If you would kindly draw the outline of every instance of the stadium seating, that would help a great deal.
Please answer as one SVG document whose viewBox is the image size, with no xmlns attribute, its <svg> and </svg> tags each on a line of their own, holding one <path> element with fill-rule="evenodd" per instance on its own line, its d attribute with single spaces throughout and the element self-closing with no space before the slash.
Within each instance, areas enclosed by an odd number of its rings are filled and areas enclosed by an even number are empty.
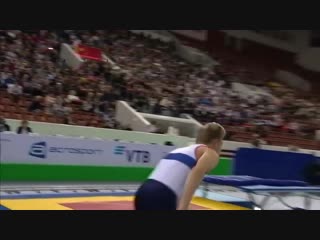
<svg viewBox="0 0 320 240">
<path fill-rule="evenodd" d="M 199 66 L 192 65 L 177 57 L 167 43 L 162 43 L 156 40 L 150 40 L 142 36 L 132 35 L 127 31 L 105 30 L 98 33 L 75 31 L 68 32 L 69 38 L 64 38 L 52 31 L 34 36 L 22 32 L 19 38 L 25 46 L 43 56 L 58 54 L 59 44 L 66 42 L 72 45 L 77 39 L 81 39 L 82 43 L 98 47 L 108 52 L 111 59 L 122 69 L 118 71 L 103 63 L 88 61 L 77 71 L 70 69 L 54 57 L 47 59 L 45 71 L 49 71 L 49 75 L 58 75 L 52 85 L 43 85 L 41 104 L 45 106 L 44 110 L 32 112 L 28 110 L 36 95 L 32 96 L 28 93 L 22 94 L 18 102 L 14 102 L 5 88 L 0 89 L 0 115 L 5 118 L 24 119 L 31 121 L 58 123 L 64 123 L 67 116 L 71 119 L 69 123 L 84 126 L 103 127 L 108 126 L 104 120 L 106 115 L 113 122 L 114 108 L 114 101 L 123 100 L 130 102 L 133 107 L 140 111 L 155 113 L 155 107 L 149 103 L 153 100 L 162 106 L 156 114 L 182 114 L 187 109 L 185 103 L 177 103 L 180 97 L 178 89 L 183 88 L 185 97 L 198 100 L 202 97 L 215 97 L 206 92 L 206 88 L 214 90 L 217 85 L 209 87 L 205 84 L 197 84 L 197 78 L 201 81 L 208 79 L 215 84 L 222 79 L 225 84 L 218 88 L 224 93 L 219 96 L 219 104 L 224 108 L 223 113 L 230 110 L 235 113 L 239 110 L 237 100 L 225 93 L 231 91 L 230 82 L 237 80 L 242 83 L 249 83 L 265 88 L 271 79 L 269 69 L 276 66 L 265 67 L 254 60 L 225 49 L 215 50 L 221 66 L 216 69 L 203 69 Z M 96 92 L 102 91 L 99 81 L 103 83 L 103 88 L 109 88 L 110 98 L 106 101 L 111 103 L 106 111 L 97 110 L 97 103 L 91 98 L 90 103 L 95 104 L 95 109 L 90 112 L 83 111 L 82 106 L 83 102 L 88 100 L 86 96 L 80 97 L 80 101 L 76 103 L 65 103 L 72 109 L 70 113 L 57 114 L 47 107 L 44 99 L 47 95 L 46 88 L 55 89 L 49 93 L 55 93 L 55 97 L 62 96 L 66 98 L 70 90 L 77 89 L 81 85 L 86 91 L 86 95 L 91 91 L 96 98 Z M 272 129 L 262 138 L 270 144 L 282 146 L 294 145 L 305 148 L 320 149 L 319 141 L 313 140 L 303 135 L 292 134 Z M 256 119 L 245 118 L 246 123 L 239 124 L 224 113 L 221 120 L 233 137 L 229 140 L 251 142 L 255 139 L 254 134 L 245 130 L 243 125 Z M 20 55 L 15 59 L 18 63 L 12 64 L 9 51 L 0 55 L 5 60 L 0 66 L 1 74 L 9 69 L 15 75 L 14 68 L 24 69 L 19 62 L 25 62 L 26 66 L 33 68 L 40 67 L 34 62 L 41 61 L 28 62 L 29 58 Z M 207 114 L 197 115 L 194 110 L 203 111 L 203 109 L 196 109 L 196 105 L 192 105 L 191 112 L 195 118 L 203 122 L 213 121 L 220 118 L 216 116 L 209 117 Z M 14 76 L 25 89 L 26 80 L 21 80 L 23 74 Z M 62 90 L 56 87 L 62 76 L 64 80 Z M 42 45 L 55 49 L 51 52 L 41 49 Z M 38 75 L 32 72 L 31 81 L 37 80 Z M 281 117 L 285 118 L 289 113 L 280 110 Z M 299 121 L 300 124 L 312 124 L 308 121 Z M 259 118 L 270 119 L 262 114 Z M 154 95 L 151 91 L 161 90 Z M 199 87 L 199 93 L 193 92 Z M 169 100 L 169 104 L 164 104 L 165 100 Z M 5 35 L 5 31 L 1 30 L 1 34 Z M 268 88 L 272 94 L 274 89 Z M 37 55 L 29 57 L 36 59 Z M 4 44 L 13 44 L 9 41 Z M 25 69 L 20 71 L 25 74 Z M 229 80 L 230 75 L 234 79 Z M 296 92 L 294 96 L 300 96 Z M 288 94 L 282 94 L 284 98 Z M 62 105 L 59 110 L 63 111 Z M 205 111 L 210 113 L 210 109 Z M 186 87 L 187 82 L 190 86 Z M 102 101 L 99 97 L 98 101 Z"/>
</svg>

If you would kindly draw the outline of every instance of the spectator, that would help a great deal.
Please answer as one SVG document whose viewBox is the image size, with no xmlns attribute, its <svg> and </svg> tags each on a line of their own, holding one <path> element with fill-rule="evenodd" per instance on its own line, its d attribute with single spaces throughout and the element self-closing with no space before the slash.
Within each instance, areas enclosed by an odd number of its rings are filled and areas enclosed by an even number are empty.
<svg viewBox="0 0 320 240">
<path fill-rule="evenodd" d="M 88 112 L 93 112 L 94 108 L 93 103 L 89 100 L 85 100 L 84 102 L 83 100 L 82 106 L 82 110 Z"/>
<path fill-rule="evenodd" d="M 164 145 L 169 146 L 174 146 L 174 144 L 170 141 L 166 141 L 164 144 Z"/>
<path fill-rule="evenodd" d="M 298 122 L 294 121 L 290 121 L 287 126 L 287 128 L 289 132 L 290 133 L 297 134 L 299 132 L 300 128 L 300 126 Z"/>
<path fill-rule="evenodd" d="M 64 100 L 62 96 L 57 96 L 56 99 L 55 103 L 53 104 L 52 109 L 53 114 L 57 115 L 58 116 L 63 116 L 64 114 Z"/>
<path fill-rule="evenodd" d="M 73 122 L 71 116 L 69 115 L 67 116 L 65 116 L 63 120 L 63 124 L 72 125 L 75 123 Z"/>
<path fill-rule="evenodd" d="M 18 102 L 20 98 L 20 97 L 22 94 L 23 90 L 22 86 L 17 83 L 13 84 L 8 86 L 8 92 L 12 97 L 12 99 L 14 102 Z"/>
<path fill-rule="evenodd" d="M 62 110 L 63 112 L 64 117 L 65 116 L 69 116 L 72 112 L 73 110 L 70 104 L 66 103 L 64 103 L 63 106 Z"/>
<path fill-rule="evenodd" d="M 21 121 L 21 127 L 20 125 L 17 129 L 17 134 L 27 134 L 32 133 L 32 129 L 27 125 L 29 124 L 28 121 L 24 120 Z"/>
<path fill-rule="evenodd" d="M 257 148 L 261 148 L 261 144 L 262 145 L 267 143 L 262 139 L 261 138 L 258 134 L 254 134 L 254 140 L 252 142 L 252 146 L 256 147 Z"/>
<path fill-rule="evenodd" d="M 7 73 L 3 71 L 1 72 L 0 73 L 0 88 L 6 88 L 7 87 L 6 84 L 5 80 L 7 77 Z"/>
<path fill-rule="evenodd" d="M 293 145 L 289 145 L 288 148 L 289 151 L 298 152 L 299 150 L 299 148 L 297 146 Z"/>
<path fill-rule="evenodd" d="M 0 132 L 7 131 L 11 131 L 11 128 L 10 127 L 6 122 L 4 118 L 0 117 Z"/>
<path fill-rule="evenodd" d="M 56 103 L 56 99 L 52 93 L 50 93 L 46 95 L 44 100 L 44 104 L 46 109 L 46 113 L 50 114 L 53 113 L 54 104 Z"/>
<path fill-rule="evenodd" d="M 10 71 L 5 77 L 4 81 L 3 79 L 5 87 L 8 88 L 8 86 L 15 83 L 16 82 L 14 77 L 13 76 L 13 75 Z"/>
<path fill-rule="evenodd" d="M 88 112 L 93 112 L 94 108 L 94 103 L 93 105 L 94 98 L 94 94 L 91 92 L 90 91 L 85 101 L 83 101 L 82 106 L 82 110 Z"/>
<path fill-rule="evenodd" d="M 31 112 L 37 112 L 43 110 L 44 107 L 43 106 L 41 102 L 42 101 L 42 97 L 40 96 L 35 96 L 28 109 Z"/>
<path fill-rule="evenodd" d="M 67 97 L 66 102 L 69 103 L 75 102 L 79 102 L 80 100 L 78 96 L 76 96 L 76 91 L 74 90 L 70 90 L 70 91 Z"/>
</svg>

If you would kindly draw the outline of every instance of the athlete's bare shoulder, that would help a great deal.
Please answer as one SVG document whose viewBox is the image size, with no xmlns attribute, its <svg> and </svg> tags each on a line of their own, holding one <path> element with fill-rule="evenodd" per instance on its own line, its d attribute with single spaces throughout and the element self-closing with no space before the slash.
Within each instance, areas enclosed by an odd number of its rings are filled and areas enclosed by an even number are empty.
<svg viewBox="0 0 320 240">
<path fill-rule="evenodd" d="M 197 147 L 195 151 L 196 158 L 197 160 L 200 159 L 203 154 L 206 153 L 211 156 L 214 157 L 218 158 L 219 157 L 218 153 L 214 150 L 205 145 L 201 145 Z"/>
<path fill-rule="evenodd" d="M 208 146 L 204 145 L 200 145 L 196 147 L 195 152 L 196 160 L 197 160 L 205 153 L 208 148 Z"/>
<path fill-rule="evenodd" d="M 199 151 L 196 152 L 197 156 L 197 163 L 195 167 L 196 170 L 195 171 L 199 170 L 208 173 L 217 165 L 219 161 L 219 157 L 218 153 L 214 150 L 206 146 L 198 149 Z"/>
</svg>

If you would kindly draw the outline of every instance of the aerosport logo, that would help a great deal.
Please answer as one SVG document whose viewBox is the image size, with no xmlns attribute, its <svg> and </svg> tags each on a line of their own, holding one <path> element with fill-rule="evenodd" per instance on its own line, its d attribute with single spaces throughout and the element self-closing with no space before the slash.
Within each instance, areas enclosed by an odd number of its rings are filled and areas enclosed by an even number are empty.
<svg viewBox="0 0 320 240">
<path fill-rule="evenodd" d="M 49 153 L 60 154 L 79 154 L 83 155 L 84 154 L 91 155 L 102 154 L 104 150 L 96 149 L 74 148 L 62 147 L 50 146 L 50 148 L 46 142 L 38 142 L 33 144 L 32 144 L 29 151 L 29 155 L 34 157 L 41 158 L 47 158 Z"/>
<path fill-rule="evenodd" d="M 35 157 L 42 158 L 46 158 L 47 156 L 47 146 L 46 142 L 40 142 L 32 144 L 29 152 L 29 155 Z"/>
</svg>

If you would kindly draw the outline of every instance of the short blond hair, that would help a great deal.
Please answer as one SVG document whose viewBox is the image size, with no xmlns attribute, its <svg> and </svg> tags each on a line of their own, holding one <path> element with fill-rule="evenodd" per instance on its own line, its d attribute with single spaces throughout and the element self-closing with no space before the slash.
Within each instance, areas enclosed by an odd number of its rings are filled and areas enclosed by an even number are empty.
<svg viewBox="0 0 320 240">
<path fill-rule="evenodd" d="M 225 136 L 226 132 L 222 125 L 214 122 L 213 123 L 209 123 L 203 126 L 198 130 L 198 134 L 196 139 L 196 143 L 201 144 L 209 144 L 211 141 L 216 140 L 223 140 L 223 139 Z"/>
</svg>

